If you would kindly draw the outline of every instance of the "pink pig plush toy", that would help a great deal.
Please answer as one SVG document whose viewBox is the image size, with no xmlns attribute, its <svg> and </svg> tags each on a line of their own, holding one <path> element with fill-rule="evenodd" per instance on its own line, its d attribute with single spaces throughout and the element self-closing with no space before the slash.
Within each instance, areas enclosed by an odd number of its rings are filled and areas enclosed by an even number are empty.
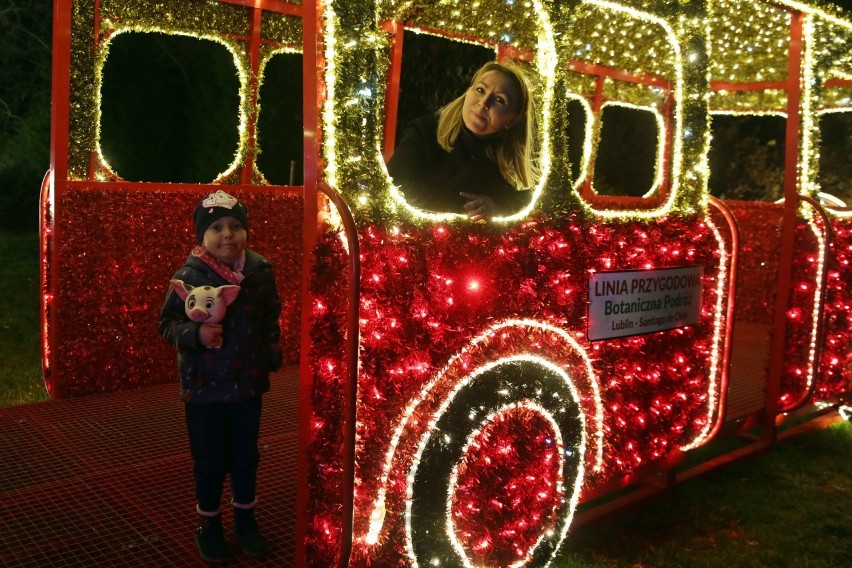
<svg viewBox="0 0 852 568">
<path fill-rule="evenodd" d="M 225 315 L 227 307 L 235 300 L 240 290 L 240 286 L 232 285 L 226 285 L 218 287 L 206 286 L 194 287 L 185 283 L 181 280 L 174 279 L 170 281 L 171 285 L 180 298 L 184 301 L 186 315 L 190 320 L 200 323 L 213 324 L 221 322 Z M 211 347 L 216 348 L 221 347 L 221 337 L 219 337 L 219 344 Z"/>
</svg>

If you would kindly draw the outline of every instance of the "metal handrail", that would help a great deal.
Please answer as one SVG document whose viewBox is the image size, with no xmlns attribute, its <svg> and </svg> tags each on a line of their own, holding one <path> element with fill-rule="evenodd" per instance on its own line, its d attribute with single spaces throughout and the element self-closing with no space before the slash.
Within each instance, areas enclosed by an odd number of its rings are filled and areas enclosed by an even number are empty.
<svg viewBox="0 0 852 568">
<path fill-rule="evenodd" d="M 732 351 L 732 341 L 735 307 L 735 297 L 737 286 L 737 279 L 740 244 L 740 237 L 738 224 L 735 217 L 729 208 L 719 199 L 711 195 L 708 200 L 723 216 L 727 222 L 731 235 L 731 252 L 730 275 L 728 286 L 728 300 L 725 327 L 726 325 L 723 352 L 723 369 L 721 383 L 719 390 L 719 409 L 715 424 L 708 435 L 708 439 L 712 439 L 720 430 L 724 422 L 726 410 L 727 395 L 730 373 L 730 366 Z"/>
<path fill-rule="evenodd" d="M 833 237 L 833 233 L 830 218 L 825 210 L 817 200 L 809 196 L 800 194 L 796 196 L 800 202 L 804 201 L 811 205 L 822 219 L 825 235 L 825 245 L 824 262 L 827 267 L 828 253 Z M 815 307 L 819 315 L 815 324 L 815 342 L 817 346 L 822 344 L 823 315 L 828 278 L 824 269 L 821 280 L 819 305 Z M 819 370 L 819 348 L 817 347 L 813 371 L 814 378 L 800 399 L 788 407 L 784 408 L 783 412 L 788 413 L 804 406 L 814 394 Z"/>
<path fill-rule="evenodd" d="M 39 207 L 39 227 L 40 283 L 39 295 L 40 301 L 40 317 L 42 322 L 40 336 L 42 372 L 42 379 L 49 396 L 54 397 L 51 386 L 51 377 L 52 363 L 51 356 L 54 346 L 50 343 L 55 327 L 53 320 L 56 310 L 49 303 L 47 295 L 52 294 L 55 281 L 49 271 L 52 270 L 53 232 L 54 220 L 47 216 L 46 209 L 52 206 L 51 188 L 53 183 L 53 171 L 48 169 L 43 178 L 40 194 Z"/>
<path fill-rule="evenodd" d="M 344 396 L 344 413 L 345 417 L 344 438 L 342 500 L 342 525 L 340 551 L 338 564 L 339 568 L 346 568 L 349 564 L 353 546 L 356 418 L 359 340 L 360 272 L 360 252 L 357 229 L 352 213 L 342 196 L 334 189 L 321 180 L 317 185 L 319 190 L 329 198 L 339 212 L 349 247 L 350 259 L 350 290 L 344 352 L 347 374 Z"/>
</svg>

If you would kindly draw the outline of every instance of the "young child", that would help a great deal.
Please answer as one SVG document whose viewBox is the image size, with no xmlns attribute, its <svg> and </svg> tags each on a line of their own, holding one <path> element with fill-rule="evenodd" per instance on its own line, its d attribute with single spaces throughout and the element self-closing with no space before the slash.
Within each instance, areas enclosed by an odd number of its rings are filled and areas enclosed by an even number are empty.
<svg viewBox="0 0 852 568">
<path fill-rule="evenodd" d="M 230 474 L 234 513 L 234 534 L 244 552 L 253 556 L 264 555 L 268 549 L 267 541 L 260 533 L 254 516 L 257 467 L 259 463 L 258 439 L 263 393 L 269 390 L 269 374 L 281 366 L 279 314 L 281 306 L 270 261 L 246 247 L 249 226 L 246 206 L 233 196 L 220 190 L 205 197 L 195 208 L 194 218 L 197 243 L 186 261 L 173 277 L 191 286 L 239 284 L 240 291 L 220 324 L 197 323 L 186 318 L 183 301 L 170 289 L 160 315 L 159 331 L 177 351 L 181 389 L 193 463 L 199 525 L 196 534 L 196 542 L 203 560 L 210 562 L 224 562 L 228 556 L 228 549 L 224 539 L 220 503 L 225 477 Z"/>
</svg>

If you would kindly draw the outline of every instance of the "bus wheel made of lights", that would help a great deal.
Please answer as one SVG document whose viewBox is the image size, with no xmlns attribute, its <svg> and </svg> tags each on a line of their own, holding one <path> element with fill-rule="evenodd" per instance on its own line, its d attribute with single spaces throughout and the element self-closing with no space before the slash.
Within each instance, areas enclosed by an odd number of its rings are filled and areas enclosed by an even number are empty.
<svg viewBox="0 0 852 568">
<path fill-rule="evenodd" d="M 569 528 L 577 497 L 568 493 L 581 485 L 585 439 L 584 421 L 576 393 L 565 371 L 541 359 L 520 355 L 483 365 L 459 381 L 434 414 L 431 428 L 421 439 L 408 477 L 406 523 L 408 555 L 419 565 L 433 565 L 437 562 L 468 566 L 479 565 L 510 566 L 543 565 L 554 554 Z"/>
</svg>

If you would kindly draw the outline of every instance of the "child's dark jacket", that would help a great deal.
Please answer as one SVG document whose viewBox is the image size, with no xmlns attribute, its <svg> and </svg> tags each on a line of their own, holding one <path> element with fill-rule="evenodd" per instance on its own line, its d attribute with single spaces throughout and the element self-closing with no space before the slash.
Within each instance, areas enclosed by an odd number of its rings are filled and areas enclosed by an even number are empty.
<svg viewBox="0 0 852 568">
<path fill-rule="evenodd" d="M 223 322 L 223 346 L 219 349 L 208 349 L 200 343 L 198 330 L 201 324 L 188 319 L 184 310 L 184 303 L 173 290 L 169 292 L 160 315 L 159 331 L 178 352 L 178 366 L 183 400 L 190 403 L 239 402 L 253 398 L 269 390 L 269 373 L 279 369 L 282 361 L 279 319 L 281 308 L 271 262 L 246 248 L 246 261 L 243 271 L 244 277 L 238 297 L 228 308 Z M 193 286 L 221 286 L 229 283 L 199 258 L 190 253 L 189 258 L 173 277 Z"/>
</svg>

